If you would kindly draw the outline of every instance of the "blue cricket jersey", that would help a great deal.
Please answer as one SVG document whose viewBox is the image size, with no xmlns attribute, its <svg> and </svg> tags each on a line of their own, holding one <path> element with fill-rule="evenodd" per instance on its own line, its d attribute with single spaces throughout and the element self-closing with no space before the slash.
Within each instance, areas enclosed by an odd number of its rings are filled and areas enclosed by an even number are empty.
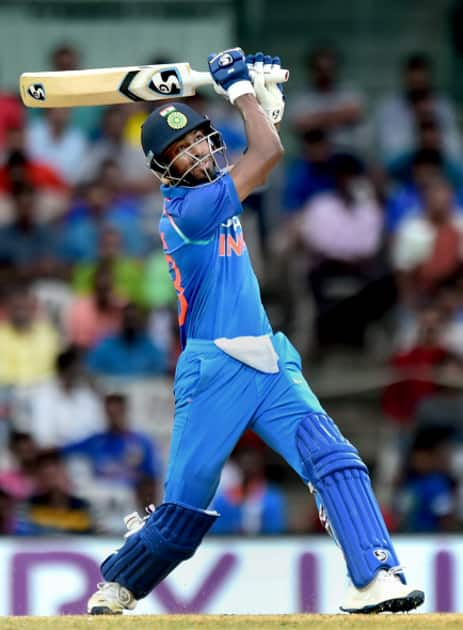
<svg viewBox="0 0 463 630">
<path fill-rule="evenodd" d="M 211 340 L 222 337 L 255 336 L 270 334 L 272 330 L 261 301 L 260 291 L 243 236 L 242 228 L 238 216 L 243 209 L 230 174 L 226 174 L 215 181 L 192 188 L 160 186 L 165 200 L 163 214 L 160 221 L 160 236 L 172 279 L 177 293 L 180 334 L 182 349 L 188 338 L 194 338 Z"/>
</svg>

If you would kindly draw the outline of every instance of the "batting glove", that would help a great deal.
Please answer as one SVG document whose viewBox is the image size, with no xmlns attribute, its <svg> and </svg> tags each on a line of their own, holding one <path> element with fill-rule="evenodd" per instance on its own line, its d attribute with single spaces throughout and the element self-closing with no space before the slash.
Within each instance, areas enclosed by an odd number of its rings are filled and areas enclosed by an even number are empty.
<svg viewBox="0 0 463 630">
<path fill-rule="evenodd" d="M 245 94 L 251 94 L 255 95 L 255 91 L 251 82 L 248 68 L 243 51 L 239 48 L 232 48 L 217 54 L 212 54 L 208 56 L 208 62 L 211 75 L 216 85 L 216 91 L 221 94 L 226 95 L 232 104 L 233 104 L 238 97 Z"/>
<path fill-rule="evenodd" d="M 279 57 L 271 57 L 260 52 L 253 55 L 247 55 L 246 60 L 251 78 L 256 94 L 257 99 L 267 115 L 270 121 L 275 125 L 281 122 L 284 113 L 285 101 L 282 84 L 277 84 L 271 81 L 272 72 L 281 68 L 281 61 Z"/>
</svg>

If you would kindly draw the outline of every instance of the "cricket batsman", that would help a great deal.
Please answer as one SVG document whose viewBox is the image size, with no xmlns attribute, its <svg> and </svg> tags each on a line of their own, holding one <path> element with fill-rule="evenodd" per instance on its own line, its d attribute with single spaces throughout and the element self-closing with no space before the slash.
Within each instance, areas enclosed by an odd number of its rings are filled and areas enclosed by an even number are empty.
<svg viewBox="0 0 463 630">
<path fill-rule="evenodd" d="M 238 108 L 244 122 L 249 147 L 233 167 L 227 167 L 223 140 L 210 121 L 183 103 L 167 103 L 153 111 L 142 126 L 141 141 L 149 168 L 161 179 L 165 203 L 160 225 L 160 237 L 178 299 L 178 317 L 182 349 L 174 380 L 175 414 L 163 502 L 144 518 L 131 514 L 124 544 L 104 560 L 100 568 L 104 580 L 88 603 L 89 614 L 118 614 L 133 608 L 182 562 L 193 555 L 219 514 L 208 509 L 218 485 L 222 467 L 245 430 L 252 429 L 295 470 L 313 494 L 325 526 L 343 552 L 349 580 L 341 610 L 352 613 L 406 612 L 423 603 L 424 593 L 408 585 L 376 501 L 366 465 L 322 407 L 301 373 L 301 357 L 284 334 L 273 332 L 263 305 L 239 220 L 246 197 L 263 184 L 284 153 L 276 128 L 283 115 L 284 101 L 281 90 L 265 78 L 281 61 L 261 53 L 245 58 L 241 49 L 236 48 L 210 55 L 208 60 L 216 91 Z"/>
</svg>

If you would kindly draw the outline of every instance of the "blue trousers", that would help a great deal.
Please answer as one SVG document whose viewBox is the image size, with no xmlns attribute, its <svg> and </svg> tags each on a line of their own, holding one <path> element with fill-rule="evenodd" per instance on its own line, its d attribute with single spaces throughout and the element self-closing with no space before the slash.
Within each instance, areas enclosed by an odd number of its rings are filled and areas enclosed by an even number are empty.
<svg viewBox="0 0 463 630">
<path fill-rule="evenodd" d="M 174 385 L 175 413 L 169 460 L 165 486 L 165 502 L 181 502 L 197 508 L 207 508 L 215 494 L 223 465 L 246 429 L 252 429 L 270 447 L 282 456 L 303 480 L 307 482 L 296 446 L 296 430 L 301 419 L 311 411 L 324 412 L 319 402 L 301 373 L 301 357 L 283 333 L 277 333 L 271 339 L 279 358 L 280 373 L 270 374 L 260 372 L 228 356 L 211 341 L 190 339 L 181 355 L 177 366 Z"/>
</svg>

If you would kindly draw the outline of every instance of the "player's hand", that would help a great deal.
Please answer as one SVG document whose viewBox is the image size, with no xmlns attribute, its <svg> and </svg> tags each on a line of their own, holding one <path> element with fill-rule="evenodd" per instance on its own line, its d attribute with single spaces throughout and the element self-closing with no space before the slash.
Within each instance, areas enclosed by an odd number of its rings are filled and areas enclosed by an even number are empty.
<svg viewBox="0 0 463 630">
<path fill-rule="evenodd" d="M 216 91 L 221 94 L 226 95 L 232 104 L 240 96 L 244 94 L 255 94 L 253 86 L 251 82 L 248 68 L 243 51 L 239 48 L 233 48 L 221 52 L 217 54 L 214 53 L 208 56 L 209 69 L 216 86 Z"/>
<path fill-rule="evenodd" d="M 279 124 L 283 117 L 285 105 L 285 101 L 282 84 L 277 84 L 269 80 L 273 71 L 281 69 L 281 61 L 279 57 L 271 57 L 260 52 L 253 55 L 247 55 L 246 60 L 251 78 L 256 94 L 257 99 L 266 113 L 270 121 L 275 125 Z"/>
</svg>

